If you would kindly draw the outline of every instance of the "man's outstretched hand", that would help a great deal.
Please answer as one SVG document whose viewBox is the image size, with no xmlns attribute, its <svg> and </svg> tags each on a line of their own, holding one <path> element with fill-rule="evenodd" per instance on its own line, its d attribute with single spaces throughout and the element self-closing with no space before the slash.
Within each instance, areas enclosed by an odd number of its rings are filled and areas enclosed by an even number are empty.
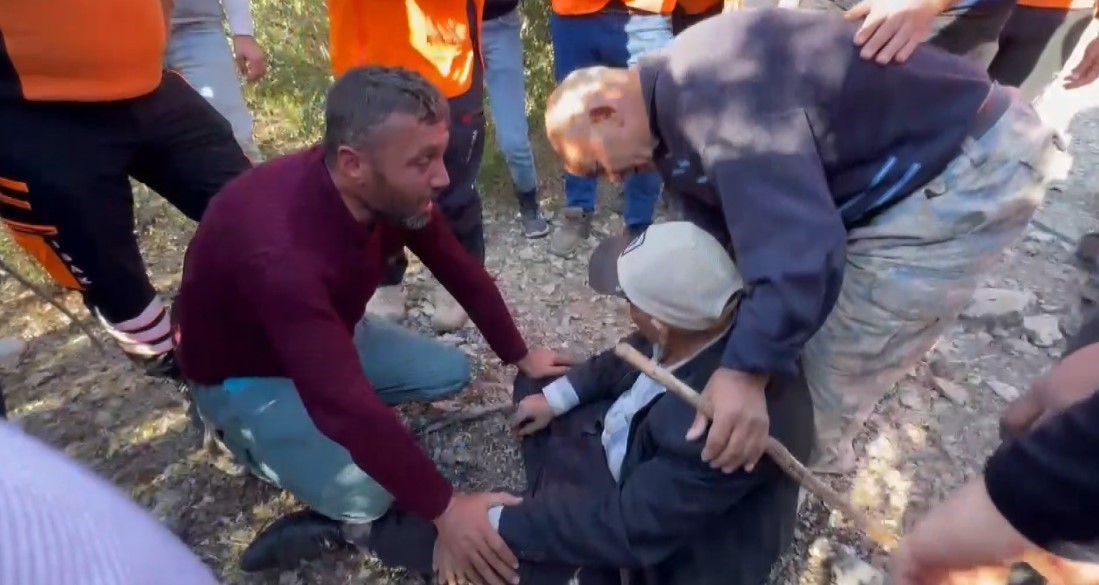
<svg viewBox="0 0 1099 585">
<path fill-rule="evenodd" d="M 557 377 L 565 374 L 570 366 L 574 364 L 576 359 L 546 348 L 537 348 L 529 351 L 526 356 L 516 364 L 521 372 L 531 379 L 537 379 L 551 377 Z"/>
<path fill-rule="evenodd" d="M 434 566 L 437 582 L 446 585 L 503 585 L 518 583 L 518 560 L 489 522 L 488 515 L 489 508 L 500 505 L 507 506 L 518 505 L 522 498 L 506 493 L 478 493 L 466 494 L 455 491 L 447 508 L 434 522 L 438 532 L 434 553 Z"/>
<path fill-rule="evenodd" d="M 713 406 L 713 422 L 708 421 L 705 415 L 698 413 L 686 436 L 687 440 L 694 441 L 705 435 L 706 441 L 702 454 L 703 461 L 728 473 L 742 469 L 750 472 L 765 452 L 769 430 L 769 419 L 764 392 L 768 377 L 745 373 L 726 368 L 720 368 L 712 375 L 702 393 L 702 397 Z"/>
<path fill-rule="evenodd" d="M 880 64 L 906 61 L 918 46 L 928 38 L 935 17 L 951 5 L 950 0 L 863 0 L 845 12 L 846 21 L 864 20 L 854 39 L 855 44 L 861 47 L 860 56 L 866 60 L 873 60 Z"/>
</svg>

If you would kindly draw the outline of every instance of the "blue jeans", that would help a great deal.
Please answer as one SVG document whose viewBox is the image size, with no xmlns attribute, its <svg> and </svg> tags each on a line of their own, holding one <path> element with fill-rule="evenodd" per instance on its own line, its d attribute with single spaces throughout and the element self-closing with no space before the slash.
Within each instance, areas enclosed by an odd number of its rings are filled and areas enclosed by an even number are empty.
<svg viewBox="0 0 1099 585">
<path fill-rule="evenodd" d="M 191 385 L 199 415 L 207 425 L 217 431 L 227 448 L 258 477 L 289 492 L 308 507 L 330 518 L 352 522 L 372 521 L 382 516 L 391 507 L 393 496 L 355 464 L 347 450 L 324 435 L 314 424 L 290 378 L 231 378 L 216 386 Z M 396 324 L 379 319 L 360 323 L 355 332 L 354 340 L 365 375 L 382 401 L 390 405 L 411 402 L 433 402 L 453 396 L 470 382 L 470 365 L 464 353 L 458 349 L 419 335 Z M 372 448 L 385 449 L 386 445 L 373 445 Z"/>
<path fill-rule="evenodd" d="M 627 67 L 636 63 L 641 56 L 667 46 L 673 38 L 670 17 L 659 15 L 636 15 L 623 12 L 602 12 L 584 16 L 563 16 L 551 13 L 550 27 L 555 63 L 555 77 L 559 82 L 570 73 L 581 68 L 600 65 L 616 67 Z M 624 220 L 628 227 L 645 227 L 650 224 L 662 189 L 662 182 L 657 172 L 631 174 L 626 180 L 624 187 Z M 597 188 L 596 179 L 565 174 L 566 205 L 591 211 L 595 208 Z"/>
<path fill-rule="evenodd" d="M 484 22 L 482 26 L 482 48 L 485 67 L 485 79 L 490 110 L 494 123 L 496 141 L 507 163 L 511 177 L 518 192 L 527 193 L 537 189 L 537 177 L 533 152 L 531 147 L 526 110 L 524 73 L 520 15 L 518 9 L 507 14 Z"/>
<path fill-rule="evenodd" d="M 262 161 L 262 156 L 253 138 L 253 119 L 242 94 L 241 83 L 234 57 L 221 24 L 217 22 L 196 22 L 183 24 L 173 27 L 165 59 L 166 66 L 180 73 L 196 91 L 209 101 L 219 113 L 229 121 L 235 138 L 247 157 L 255 164 Z"/>
</svg>

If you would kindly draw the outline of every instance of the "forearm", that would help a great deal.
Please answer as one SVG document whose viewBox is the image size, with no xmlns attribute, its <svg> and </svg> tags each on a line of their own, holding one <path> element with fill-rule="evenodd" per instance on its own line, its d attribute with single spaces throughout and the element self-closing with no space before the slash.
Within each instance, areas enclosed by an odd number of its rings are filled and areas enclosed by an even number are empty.
<svg viewBox="0 0 1099 585">
<path fill-rule="evenodd" d="M 489 345 L 501 360 L 509 364 L 516 363 L 527 354 L 528 349 L 493 279 L 482 266 L 464 251 L 446 224 L 446 219 L 436 210 L 428 224 L 419 230 L 407 230 L 406 243 L 466 311 Z"/>
<path fill-rule="evenodd" d="M 231 34 L 235 36 L 254 36 L 254 27 L 251 11 L 250 0 L 221 0 L 224 14 L 230 30 Z"/>
<path fill-rule="evenodd" d="M 937 506 L 922 519 L 910 533 L 907 545 L 916 550 L 921 561 L 928 566 L 944 571 L 957 571 L 986 566 L 999 566 L 1020 555 L 1031 545 L 999 512 L 988 495 L 983 478 L 977 478 Z"/>
</svg>

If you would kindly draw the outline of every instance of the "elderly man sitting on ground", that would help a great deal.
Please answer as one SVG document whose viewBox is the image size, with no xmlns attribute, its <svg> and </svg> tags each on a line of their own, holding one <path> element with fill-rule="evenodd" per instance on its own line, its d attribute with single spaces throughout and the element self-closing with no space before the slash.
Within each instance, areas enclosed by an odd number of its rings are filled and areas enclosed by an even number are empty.
<svg viewBox="0 0 1099 585">
<path fill-rule="evenodd" d="M 528 487 L 520 504 L 489 509 L 490 520 L 520 561 L 520 583 L 548 585 L 620 583 L 620 568 L 630 572 L 633 585 L 757 585 L 765 581 L 773 563 L 792 539 L 799 488 L 766 458 L 753 469 L 726 473 L 701 460 L 705 423 L 687 403 L 666 393 L 663 386 L 635 369 L 608 350 L 571 369 L 565 377 L 537 381 L 520 374 L 515 383 L 516 412 L 511 422 L 521 441 Z M 716 239 L 688 221 L 657 224 L 633 240 L 608 239 L 596 250 L 589 268 L 591 285 L 600 293 L 625 296 L 636 330 L 625 340 L 698 390 L 718 366 L 735 314 L 743 283 L 731 258 Z M 803 461 L 808 457 L 814 435 L 811 399 L 801 374 L 772 377 L 766 392 L 772 435 Z M 395 509 L 370 526 L 370 547 L 385 563 L 431 573 L 435 532 L 429 523 Z M 438 575 L 447 582 L 469 576 Z"/>
</svg>

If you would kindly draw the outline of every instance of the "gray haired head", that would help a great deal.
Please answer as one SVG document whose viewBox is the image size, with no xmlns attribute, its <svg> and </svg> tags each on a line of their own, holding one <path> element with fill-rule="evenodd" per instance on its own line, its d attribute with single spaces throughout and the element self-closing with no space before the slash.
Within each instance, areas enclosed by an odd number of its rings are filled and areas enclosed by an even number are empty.
<svg viewBox="0 0 1099 585">
<path fill-rule="evenodd" d="M 419 74 L 402 68 L 369 66 L 350 69 L 332 84 L 327 93 L 323 144 L 326 160 L 331 164 L 339 148 L 345 145 L 360 151 L 368 151 L 373 145 L 374 132 L 393 114 L 411 115 L 424 124 L 434 124 L 448 117 L 449 111 L 446 100 L 440 91 Z"/>
</svg>

